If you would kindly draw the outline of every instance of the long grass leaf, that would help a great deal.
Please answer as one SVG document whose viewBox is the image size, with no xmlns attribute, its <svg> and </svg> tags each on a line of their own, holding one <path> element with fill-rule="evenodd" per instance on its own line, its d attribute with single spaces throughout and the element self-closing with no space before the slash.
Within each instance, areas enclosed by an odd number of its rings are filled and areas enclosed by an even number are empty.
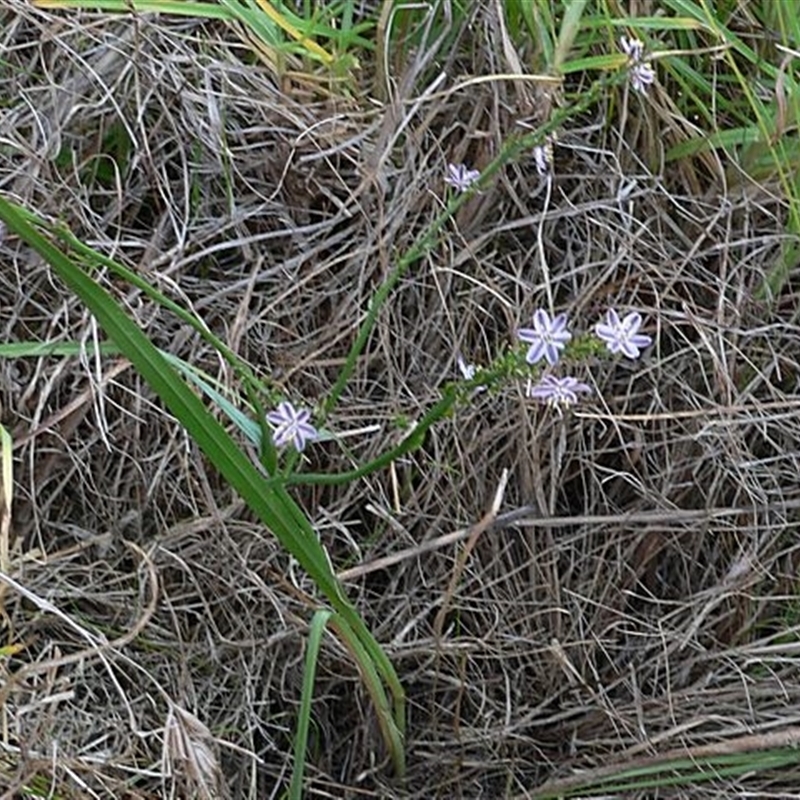
<svg viewBox="0 0 800 800">
<path fill-rule="evenodd" d="M 225 20 L 232 21 L 236 16 L 223 6 L 214 3 L 173 1 L 163 0 L 34 0 L 33 5 L 45 9 L 79 9 L 99 11 L 120 12 L 162 13 L 200 18 Z"/>
<path fill-rule="evenodd" d="M 302 693 L 294 742 L 294 761 L 289 792 L 289 800 L 302 800 L 303 779 L 307 752 L 307 745 L 312 706 L 314 684 L 318 659 L 325 627 L 333 612 L 326 610 L 319 610 L 314 615 L 310 624 L 304 668 Z"/>
<path fill-rule="evenodd" d="M 95 316 L 103 329 L 157 394 L 219 471 L 312 578 L 319 589 L 357 635 L 362 647 L 357 653 L 371 661 L 360 665 L 365 674 L 376 667 L 389 685 L 394 697 L 395 716 L 380 720 L 382 730 L 391 732 L 385 738 L 396 766 L 403 769 L 402 739 L 404 703 L 402 687 L 389 659 L 372 636 L 357 611 L 346 598 L 324 550 L 308 520 L 283 486 L 268 482 L 157 349 L 101 286 L 44 236 L 7 200 L 0 198 L 0 219 L 41 255 Z M 379 717 L 386 712 L 381 707 L 378 711 Z"/>
</svg>

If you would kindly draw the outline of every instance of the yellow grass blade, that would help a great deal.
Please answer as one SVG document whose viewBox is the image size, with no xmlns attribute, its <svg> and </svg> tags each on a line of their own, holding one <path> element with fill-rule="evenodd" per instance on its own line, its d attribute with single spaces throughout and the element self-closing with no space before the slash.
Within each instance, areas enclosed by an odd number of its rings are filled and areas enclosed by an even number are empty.
<svg viewBox="0 0 800 800">
<path fill-rule="evenodd" d="M 318 44 L 304 35 L 294 26 L 278 11 L 266 0 L 255 0 L 258 5 L 265 14 L 276 24 L 308 50 L 322 59 L 324 63 L 329 64 L 334 61 L 334 57 Z"/>
</svg>

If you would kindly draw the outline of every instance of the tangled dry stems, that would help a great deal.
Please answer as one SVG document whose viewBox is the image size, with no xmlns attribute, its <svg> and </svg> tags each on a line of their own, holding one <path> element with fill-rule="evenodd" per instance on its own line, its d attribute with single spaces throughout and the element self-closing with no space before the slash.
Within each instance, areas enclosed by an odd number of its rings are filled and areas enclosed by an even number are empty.
<svg viewBox="0 0 800 800">
<path fill-rule="evenodd" d="M 529 163 L 515 164 L 462 209 L 443 240 L 401 281 L 330 424 L 340 431 L 374 429 L 346 440 L 359 461 L 378 454 L 403 434 L 397 420 L 417 418 L 456 374 L 456 355 L 484 364 L 513 340 L 513 331 L 543 300 L 544 280 L 577 326 L 588 328 L 608 305 L 642 310 L 658 343 L 640 364 L 595 362 L 578 368 L 597 395 L 565 420 L 531 406 L 520 387 L 482 396 L 434 429 L 422 450 L 355 486 L 300 489 L 298 495 L 342 571 L 406 550 L 392 566 L 356 570 L 347 587 L 397 666 L 409 695 L 408 782 L 391 783 L 369 704 L 348 654 L 330 637 L 319 666 L 308 796 L 535 797 L 540 785 L 608 764 L 763 735 L 797 737 L 798 449 L 796 288 L 790 283 L 772 307 L 754 299 L 782 244 L 781 209 L 769 192 L 692 168 L 668 169 L 658 162 L 665 123 L 656 99 L 621 130 L 612 119 L 584 120 L 560 136 L 551 190 Z M 16 1 L 3 13 L 2 191 L 51 218 L 64 219 L 81 238 L 136 269 L 190 309 L 288 395 L 313 403 L 327 396 L 376 286 L 442 207 L 442 174 L 447 160 L 483 166 L 517 125 L 535 89 L 497 80 L 433 100 L 439 58 L 451 75 L 506 71 L 490 40 L 498 28 L 476 17 L 472 64 L 448 41 L 431 39 L 401 64 L 392 104 L 369 106 L 294 79 L 279 88 L 263 66 L 243 63 L 241 47 L 224 27 L 183 20 L 45 14 Z M 23 647 L 3 663 L 3 787 L 9 795 L 36 780 L 64 797 L 273 796 L 286 785 L 312 587 L 216 476 L 123 361 L 49 357 L 0 362 L 2 419 L 16 441 L 13 569 L 3 593 L 7 639 Z M 44 266 L 9 236 L 0 255 L 5 340 L 90 341 L 103 336 Z M 134 289 L 115 287 L 155 342 L 224 380 L 232 379 L 213 352 Z M 453 595 L 447 593 L 459 549 L 423 546 L 484 516 L 505 469 L 510 475 L 500 518 L 477 538 Z M 795 797 L 796 772 L 706 783 L 705 798 L 748 789 Z M 309 454 L 314 470 L 342 470 L 348 463 L 330 446 L 318 446 Z"/>
</svg>

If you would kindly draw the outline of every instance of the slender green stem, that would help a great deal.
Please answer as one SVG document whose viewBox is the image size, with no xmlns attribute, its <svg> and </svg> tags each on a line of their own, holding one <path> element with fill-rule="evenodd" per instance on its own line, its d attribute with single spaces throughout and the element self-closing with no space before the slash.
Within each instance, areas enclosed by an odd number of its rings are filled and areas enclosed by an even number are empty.
<svg viewBox="0 0 800 800">
<path fill-rule="evenodd" d="M 431 250 L 439 240 L 439 234 L 463 204 L 476 192 L 487 186 L 491 178 L 505 165 L 519 158 L 522 153 L 532 149 L 535 145 L 544 143 L 548 136 L 563 126 L 566 121 L 586 111 L 613 85 L 625 79 L 625 72 L 604 76 L 596 81 L 591 88 L 566 108 L 555 113 L 550 120 L 536 131 L 529 134 L 513 135 L 506 141 L 497 157 L 485 167 L 478 182 L 469 191 L 453 196 L 444 209 L 430 224 L 411 248 L 399 258 L 396 265 L 376 291 L 371 300 L 367 314 L 351 347 L 341 371 L 321 409 L 322 422 L 337 404 L 373 331 L 379 315 L 394 288 L 410 267 Z"/>
</svg>

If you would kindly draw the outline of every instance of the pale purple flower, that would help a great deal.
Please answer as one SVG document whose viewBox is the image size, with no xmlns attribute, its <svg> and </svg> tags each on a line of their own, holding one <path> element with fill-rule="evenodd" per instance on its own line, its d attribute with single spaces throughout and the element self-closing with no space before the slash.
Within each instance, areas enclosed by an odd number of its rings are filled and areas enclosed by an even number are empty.
<svg viewBox="0 0 800 800">
<path fill-rule="evenodd" d="M 630 82 L 633 89 L 643 94 L 646 93 L 648 87 L 655 82 L 656 75 L 655 71 L 649 62 L 643 62 L 632 67 L 630 75 Z"/>
<path fill-rule="evenodd" d="M 561 378 L 548 374 L 542 377 L 538 383 L 529 387 L 527 393 L 529 397 L 539 400 L 549 405 L 557 407 L 567 407 L 575 404 L 579 401 L 578 392 L 591 393 L 591 389 L 588 385 L 579 381 L 575 378 L 569 376 Z"/>
<path fill-rule="evenodd" d="M 470 381 L 475 377 L 476 371 L 475 365 L 466 362 L 460 354 L 457 358 L 457 366 L 464 380 Z"/>
<path fill-rule="evenodd" d="M 545 145 L 536 145 L 533 149 L 533 157 L 537 172 L 541 177 L 545 177 L 550 173 L 552 160 L 552 145 L 547 144 Z"/>
<path fill-rule="evenodd" d="M 480 171 L 469 169 L 463 164 L 448 164 L 445 182 L 460 192 L 466 192 L 480 177 Z"/>
<path fill-rule="evenodd" d="M 277 410 L 267 413 L 266 418 L 273 430 L 273 440 L 276 446 L 281 447 L 291 442 L 298 453 L 303 450 L 307 442 L 316 439 L 319 433 L 309 422 L 310 414 L 308 410 L 298 410 L 289 402 L 284 401 L 279 404 Z"/>
<path fill-rule="evenodd" d="M 464 360 L 462 356 L 458 354 L 457 361 L 458 368 L 462 376 L 465 381 L 472 381 L 476 374 L 476 368 L 474 364 L 468 363 Z M 478 385 L 473 391 L 473 395 L 476 395 L 486 390 L 486 386 L 482 385 Z"/>
<path fill-rule="evenodd" d="M 551 320 L 549 315 L 545 310 L 539 309 L 533 314 L 533 328 L 523 328 L 518 330 L 517 335 L 520 340 L 530 345 L 525 360 L 530 364 L 535 364 L 544 357 L 550 365 L 555 365 L 559 357 L 559 353 L 571 339 L 571 334 L 567 329 L 567 319 L 566 314 L 560 314 Z"/>
<path fill-rule="evenodd" d="M 644 50 L 644 45 L 639 39 L 622 36 L 620 40 L 620 47 L 627 56 L 630 64 L 630 82 L 634 90 L 646 94 L 647 88 L 655 82 L 656 74 L 650 62 L 643 58 Z"/>
<path fill-rule="evenodd" d="M 604 321 L 595 325 L 595 334 L 603 341 L 610 352 L 614 354 L 620 352 L 630 359 L 639 358 L 640 350 L 652 344 L 652 337 L 638 332 L 642 324 L 642 316 L 637 312 L 628 313 L 621 321 L 615 310 L 609 308 Z"/>
<path fill-rule="evenodd" d="M 641 62 L 644 51 L 644 45 L 642 41 L 634 37 L 629 38 L 624 35 L 620 37 L 620 47 L 627 56 L 632 64 Z"/>
</svg>

